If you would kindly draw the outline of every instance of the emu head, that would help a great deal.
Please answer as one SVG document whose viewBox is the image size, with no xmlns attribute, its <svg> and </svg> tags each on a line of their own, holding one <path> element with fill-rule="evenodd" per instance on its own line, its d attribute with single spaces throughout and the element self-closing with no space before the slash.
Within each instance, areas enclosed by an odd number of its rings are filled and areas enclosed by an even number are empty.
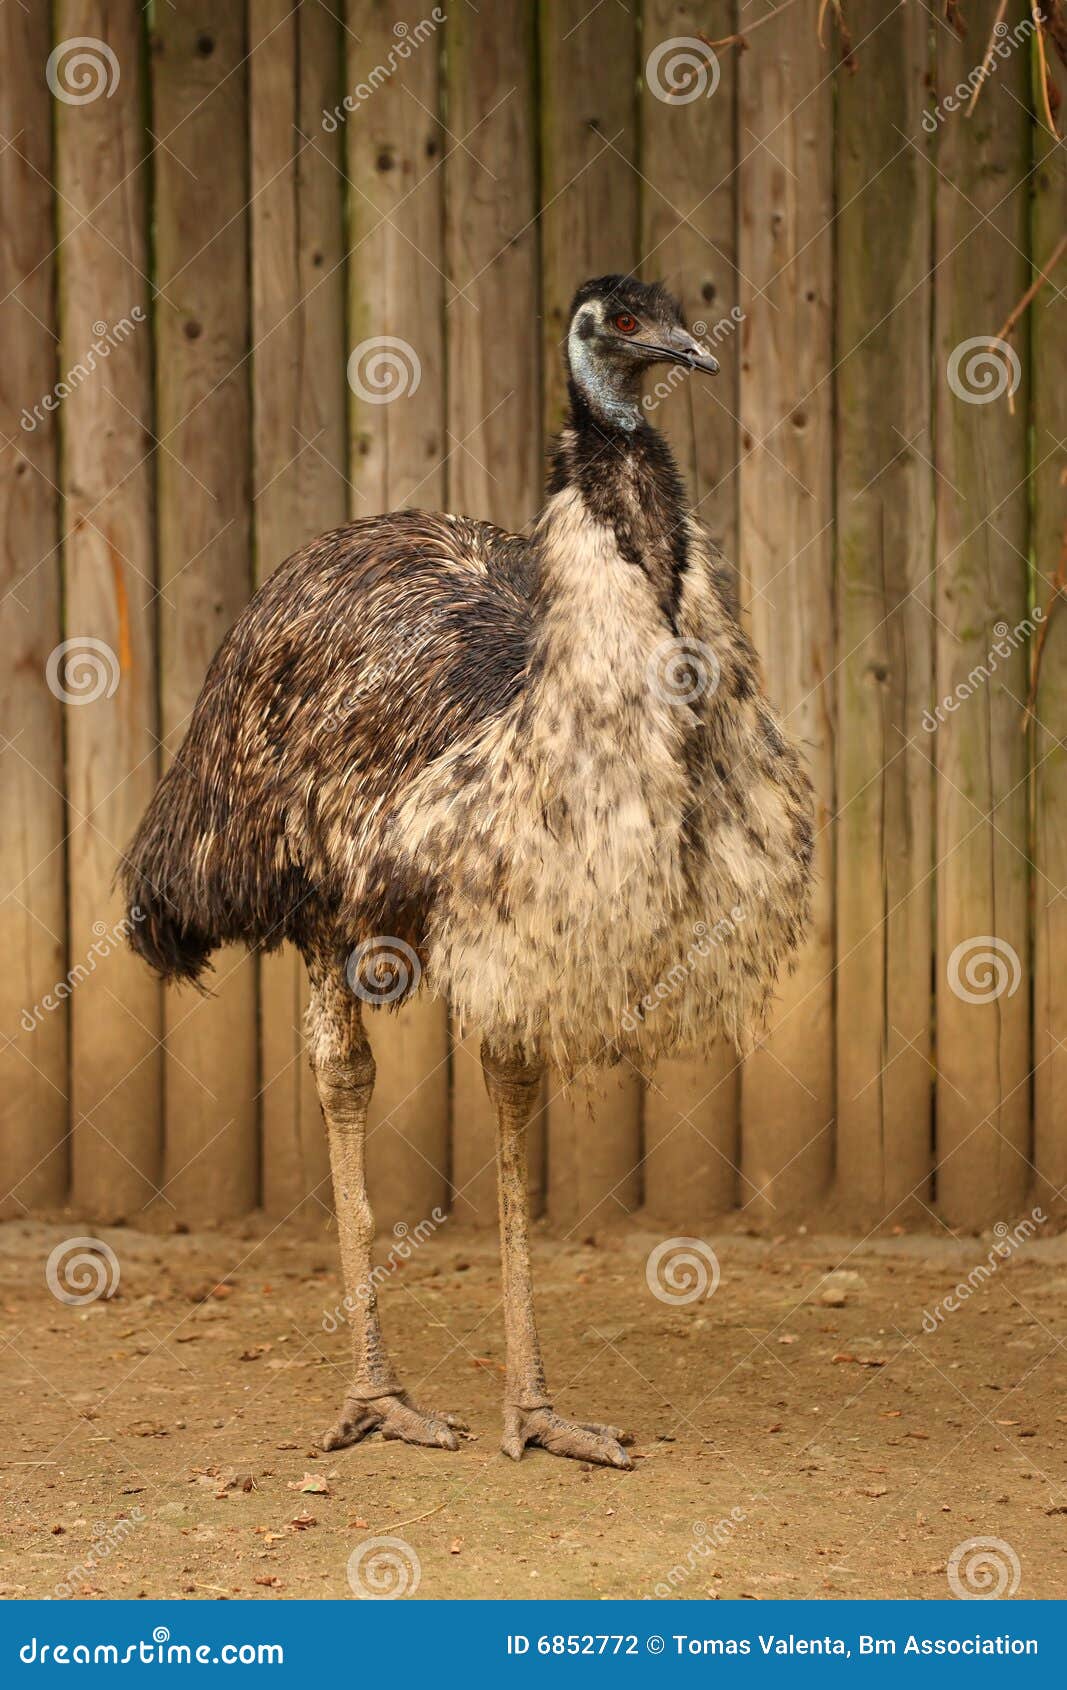
<svg viewBox="0 0 1067 1690">
<path fill-rule="evenodd" d="M 653 364 L 662 363 L 715 374 L 720 367 L 707 348 L 687 330 L 679 303 L 661 284 L 644 284 L 630 277 L 615 275 L 588 281 L 577 292 L 571 306 L 566 351 L 568 369 L 574 387 L 599 419 L 630 431 L 641 421 L 640 390 L 642 375 Z"/>
</svg>

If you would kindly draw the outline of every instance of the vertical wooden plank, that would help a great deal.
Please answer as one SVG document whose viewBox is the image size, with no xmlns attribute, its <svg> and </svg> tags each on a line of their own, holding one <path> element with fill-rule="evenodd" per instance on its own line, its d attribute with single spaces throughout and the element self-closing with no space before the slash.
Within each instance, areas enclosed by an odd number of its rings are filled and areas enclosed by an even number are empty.
<svg viewBox="0 0 1067 1690">
<path fill-rule="evenodd" d="M 723 368 L 714 383 L 700 378 L 656 408 L 649 419 L 667 434 L 678 459 L 695 513 L 733 565 L 737 554 L 738 371 L 741 337 L 737 321 L 735 130 L 735 55 L 697 54 L 683 101 L 671 98 L 672 82 L 663 72 L 665 44 L 677 38 L 697 39 L 697 30 L 714 39 L 731 33 L 736 9 L 732 0 L 708 6 L 671 0 L 647 0 L 643 8 L 641 135 L 642 272 L 648 280 L 664 278 L 681 299 L 689 323 L 703 322 Z M 650 1214 L 684 1224 L 732 1206 L 737 1197 L 739 1068 L 733 1048 L 723 1040 L 707 1061 L 681 1056 L 662 1063 L 646 1085 L 644 1105 L 644 1198 Z"/>
<path fill-rule="evenodd" d="M 162 719 L 167 757 L 177 752 L 209 661 L 250 590 L 250 481 L 247 78 L 244 7 L 236 0 L 209 5 L 199 0 L 191 6 L 158 8 L 153 46 L 155 221 L 157 283 L 158 473 Z M 247 1212 L 258 1199 L 256 999 L 254 960 L 229 949 L 216 955 L 215 996 L 166 993 L 165 1164 L 168 1197 L 184 1215 L 218 1219 Z"/>
<path fill-rule="evenodd" d="M 828 826 L 833 804 L 833 740 L 832 394 L 831 367 L 833 92 L 816 32 L 786 12 L 761 27 L 759 41 L 739 62 L 739 252 L 745 344 L 741 371 L 740 570 L 753 636 L 764 663 L 770 691 L 801 746 L 816 787 L 816 877 L 812 931 L 794 974 L 781 987 L 769 1034 L 742 1076 L 742 1165 L 745 1176 L 763 1196 L 746 1194 L 756 1210 L 800 1208 L 826 1188 L 832 1161 L 833 1075 L 833 862 Z"/>
<path fill-rule="evenodd" d="M 446 252 L 450 294 L 446 323 L 448 362 L 448 508 L 520 531 L 540 506 L 543 480 L 540 426 L 539 259 L 536 221 L 535 0 L 503 0 L 494 7 L 492 29 L 478 27 L 477 13 L 463 5 L 450 10 L 447 27 Z M 452 1174 L 456 1219 L 482 1225 L 496 1225 L 495 1122 L 485 1090 L 480 1060 L 480 1034 L 475 1030 L 454 1042 L 452 1056 Z M 542 1207 L 543 1115 L 529 1129 L 533 1211 Z"/>
<path fill-rule="evenodd" d="M 291 0 L 271 0 L 250 9 L 251 190 L 255 584 L 313 535 L 345 522 L 347 511 L 343 197 L 340 131 L 323 125 L 322 113 L 333 111 L 342 95 L 343 42 L 340 22 L 327 8 L 312 4 L 293 11 Z M 260 959 L 260 1011 L 263 1206 L 270 1215 L 288 1215 L 315 1192 L 310 1208 L 329 1205 L 328 1157 L 315 1088 L 303 1050 L 302 1017 L 306 1002 L 306 977 L 300 957 L 286 948 Z"/>
<path fill-rule="evenodd" d="M 569 304 L 577 287 L 586 279 L 610 272 L 627 272 L 638 262 L 639 178 L 636 169 L 636 65 L 638 40 L 636 0 L 619 0 L 585 13 L 559 0 L 542 0 L 539 11 L 542 216 L 543 380 L 546 430 L 558 430 L 565 402 L 564 348 Z M 581 1086 L 566 1095 L 549 1075 L 548 1142 L 548 1211 L 555 1227 L 586 1229 L 637 1206 L 641 1196 L 641 1077 L 631 1070 L 625 1077 L 608 1076 L 598 1108 L 592 1110 Z"/>
<path fill-rule="evenodd" d="M 836 474 L 838 618 L 837 875 L 837 1181 L 852 1214 L 892 1213 L 911 1193 L 927 1197 L 932 1156 L 931 990 L 933 829 L 932 636 L 933 494 L 930 363 L 932 205 L 933 173 L 923 151 L 922 115 L 928 104 L 929 18 L 892 0 L 861 0 L 848 19 L 857 40 L 874 35 L 875 53 L 862 74 L 839 76 L 837 81 Z"/>
<path fill-rule="evenodd" d="M 1035 704 L 1035 921 L 1034 1053 L 1035 1081 L 1034 1159 L 1038 1172 L 1037 1196 L 1047 1210 L 1062 1210 L 1067 1178 L 1067 899 L 1060 889 L 1067 887 L 1067 602 L 1053 600 L 1055 576 L 1067 576 L 1067 393 L 1060 375 L 1065 334 L 1064 259 L 1031 307 L 1033 394 L 1033 552 L 1036 569 L 1036 601 L 1042 611 L 1055 604 L 1045 643 Z M 1043 123 L 1035 128 L 1036 164 L 1032 226 L 1034 279 L 1050 260 L 1067 226 L 1067 160 L 1062 142 L 1057 143 Z M 1050 68 L 1063 102 L 1067 100 L 1067 73 L 1050 52 Z"/>
<path fill-rule="evenodd" d="M 1000 59 L 968 121 L 946 116 L 937 133 L 935 342 L 936 370 L 937 697 L 957 702 L 937 732 L 937 1194 L 943 1213 L 953 1225 L 978 1225 L 1009 1215 L 1029 1180 L 1029 998 L 1027 746 L 1021 727 L 1028 655 L 1022 640 L 1006 658 L 992 655 L 1000 624 L 1014 630 L 1027 611 L 1027 321 L 1018 326 L 1013 350 L 993 355 L 966 342 L 996 334 L 1027 284 L 1030 145 L 1026 54 L 1020 51 Z M 956 88 L 975 60 L 974 42 L 987 42 L 998 14 L 996 0 L 979 0 L 969 11 L 966 43 L 947 30 L 937 31 L 938 97 Z M 1014 417 L 994 386 L 981 384 L 996 367 L 1009 387 L 1019 375 Z M 976 668 L 992 661 L 995 673 L 971 680 Z"/>
<path fill-rule="evenodd" d="M 0 567 L 4 662 L 0 684 L 0 772 L 5 800 L 0 812 L 0 936 L 6 961 L 0 991 L 0 1217 L 61 1203 L 67 1190 L 67 1006 L 53 995 L 54 1009 L 43 1006 L 66 970 L 62 705 L 45 681 L 47 661 L 62 639 L 57 513 L 56 418 L 50 401 L 57 380 L 51 110 L 44 69 L 52 46 L 48 7 L 0 6 L 0 61 L 8 68 L 0 80 L 0 203 L 5 207 L 0 256 Z"/>
<path fill-rule="evenodd" d="M 71 965 L 86 970 L 71 998 L 72 1189 L 79 1214 L 111 1220 L 142 1211 L 158 1188 L 162 1164 L 161 996 L 159 986 L 121 940 L 122 899 L 111 889 L 117 860 L 152 794 L 157 774 L 154 542 L 151 455 L 152 383 L 142 59 L 142 9 L 136 0 L 59 0 L 55 36 L 105 42 L 120 70 L 115 90 L 82 104 L 55 101 L 57 232 L 60 243 L 60 369 L 88 371 L 64 401 L 61 467 L 66 634 L 76 644 L 94 641 L 100 683 L 85 693 L 83 707 L 67 709 L 69 935 Z"/>
<path fill-rule="evenodd" d="M 359 517 L 405 506 L 441 508 L 444 500 L 445 417 L 442 139 L 439 121 L 440 26 L 432 17 L 421 21 L 418 40 L 398 0 L 349 0 L 346 85 L 355 104 L 344 120 L 349 196 L 349 343 L 351 515 Z M 422 996 L 397 1014 L 377 1010 L 366 1017 L 378 1067 L 370 1124 L 368 1178 L 379 1224 L 416 1223 L 447 1200 L 449 1089 L 448 1017 L 445 1005 Z M 380 390 L 374 361 L 383 353 L 396 359 L 395 381 Z"/>
</svg>

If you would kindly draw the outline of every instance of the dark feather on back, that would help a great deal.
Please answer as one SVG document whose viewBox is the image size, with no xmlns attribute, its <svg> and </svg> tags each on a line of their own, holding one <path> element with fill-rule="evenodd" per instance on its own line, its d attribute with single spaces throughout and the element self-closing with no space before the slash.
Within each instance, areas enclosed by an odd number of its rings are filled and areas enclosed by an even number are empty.
<svg viewBox="0 0 1067 1690">
<path fill-rule="evenodd" d="M 210 667 L 187 734 L 126 855 L 121 873 L 130 906 L 139 909 L 130 942 L 165 978 L 197 979 L 213 947 L 230 940 L 270 949 L 290 939 L 309 955 L 330 935 L 340 896 L 332 831 L 363 816 L 487 718 L 504 711 L 522 688 L 530 644 L 535 561 L 528 542 L 485 523 L 412 510 L 355 522 L 320 537 L 285 561 L 260 589 L 229 632 Z M 385 860 L 376 865 L 381 930 L 416 940 L 431 887 L 404 890 Z"/>
</svg>

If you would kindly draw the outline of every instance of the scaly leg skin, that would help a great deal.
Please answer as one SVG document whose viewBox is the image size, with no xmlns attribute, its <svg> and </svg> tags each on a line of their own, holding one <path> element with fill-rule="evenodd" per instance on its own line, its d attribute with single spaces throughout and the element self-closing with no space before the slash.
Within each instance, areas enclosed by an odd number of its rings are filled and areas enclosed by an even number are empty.
<svg viewBox="0 0 1067 1690">
<path fill-rule="evenodd" d="M 570 1421 L 555 1413 L 547 1389 L 534 1314 L 529 1242 L 526 1152 L 526 1128 L 537 1101 L 543 1069 L 540 1065 L 528 1065 L 515 1054 L 496 1055 L 483 1045 L 482 1060 L 487 1089 L 498 1118 L 498 1164 L 502 1273 L 506 1342 L 506 1393 L 502 1449 L 511 1459 L 520 1459 L 526 1446 L 534 1444 L 555 1454 L 626 1470 L 633 1465 L 623 1446 L 633 1439 L 617 1427 Z"/>
<path fill-rule="evenodd" d="M 355 1443 L 377 1429 L 387 1439 L 457 1450 L 456 1432 L 467 1428 L 454 1416 L 427 1412 L 414 1405 L 398 1383 L 382 1337 L 371 1260 L 374 1226 L 366 1190 L 365 1169 L 366 1122 L 375 1076 L 374 1059 L 363 1028 L 359 1001 L 347 988 L 342 972 L 312 971 L 312 991 L 308 1019 L 310 1057 L 327 1132 L 348 1317 L 352 1332 L 354 1373 L 339 1421 L 321 1439 L 325 1451 Z"/>
</svg>

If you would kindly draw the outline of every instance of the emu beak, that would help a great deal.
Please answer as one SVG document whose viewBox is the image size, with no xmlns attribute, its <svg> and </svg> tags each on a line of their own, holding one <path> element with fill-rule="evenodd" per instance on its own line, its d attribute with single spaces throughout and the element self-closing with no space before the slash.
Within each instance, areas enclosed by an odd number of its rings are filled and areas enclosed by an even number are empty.
<svg viewBox="0 0 1067 1690">
<path fill-rule="evenodd" d="M 635 345 L 639 345 L 650 361 L 662 361 L 681 365 L 686 368 L 714 374 L 719 372 L 719 364 L 706 347 L 680 326 L 674 326 L 668 331 L 664 340 L 658 343 L 642 342 L 630 342 Z"/>
<path fill-rule="evenodd" d="M 697 340 L 685 328 L 675 327 L 670 331 L 670 343 L 675 361 L 695 370 L 699 370 L 712 374 L 718 373 L 720 368 L 719 363 L 702 343 Z"/>
</svg>

